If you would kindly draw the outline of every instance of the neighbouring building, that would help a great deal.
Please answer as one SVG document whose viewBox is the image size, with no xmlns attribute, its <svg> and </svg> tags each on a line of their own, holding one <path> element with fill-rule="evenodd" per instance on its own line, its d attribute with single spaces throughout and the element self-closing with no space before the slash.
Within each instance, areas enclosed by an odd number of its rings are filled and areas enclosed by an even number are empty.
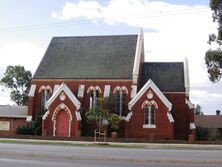
<svg viewBox="0 0 222 167">
<path fill-rule="evenodd" d="M 198 127 L 203 128 L 208 130 L 209 134 L 208 138 L 210 139 L 214 139 L 221 140 L 222 138 L 222 115 L 195 115 L 195 117 L 194 118 L 196 127 Z"/>
<path fill-rule="evenodd" d="M 42 116 L 42 135 L 62 137 L 78 137 L 90 131 L 90 125 L 86 122 L 85 114 L 92 106 L 96 105 L 98 97 L 108 98 L 112 96 L 116 96 L 116 111 L 119 115 L 121 119 L 120 129 L 118 131 L 119 136 L 127 138 L 168 139 L 188 139 L 189 134 L 194 134 L 195 125 L 194 124 L 193 105 L 189 99 L 189 91 L 190 87 L 189 83 L 188 66 L 187 59 L 182 62 L 144 62 L 144 39 L 142 31 L 137 35 L 90 36 L 64 37 L 53 37 L 42 60 L 37 69 L 32 80 L 29 94 L 28 113 L 28 120 L 35 120 Z"/>
<path fill-rule="evenodd" d="M 16 131 L 17 127 L 21 125 L 26 125 L 27 123 L 26 121 L 27 117 L 28 109 L 26 106 L 14 106 L 4 105 L 0 105 L 0 136 L 9 136 L 16 135 Z"/>
</svg>

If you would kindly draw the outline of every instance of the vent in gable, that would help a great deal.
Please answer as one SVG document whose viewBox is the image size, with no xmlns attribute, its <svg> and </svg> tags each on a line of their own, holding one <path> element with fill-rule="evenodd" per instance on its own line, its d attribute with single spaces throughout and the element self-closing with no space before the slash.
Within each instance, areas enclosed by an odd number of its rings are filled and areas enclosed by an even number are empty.
<svg viewBox="0 0 222 167">
<path fill-rule="evenodd" d="M 77 97 L 83 97 L 84 95 L 85 85 L 79 85 L 78 93 Z"/>
</svg>

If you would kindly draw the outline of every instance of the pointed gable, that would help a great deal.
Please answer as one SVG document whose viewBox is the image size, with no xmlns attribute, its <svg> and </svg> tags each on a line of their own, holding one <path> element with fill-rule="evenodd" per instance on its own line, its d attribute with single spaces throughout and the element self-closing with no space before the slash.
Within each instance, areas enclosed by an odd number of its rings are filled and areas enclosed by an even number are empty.
<svg viewBox="0 0 222 167">
<path fill-rule="evenodd" d="M 128 107 L 130 111 L 132 108 L 136 103 L 143 95 L 149 88 L 151 88 L 164 104 L 168 109 L 170 111 L 172 109 L 172 105 L 169 101 L 160 90 L 150 78 L 146 83 L 140 90 L 136 95 L 128 104 Z"/>
<path fill-rule="evenodd" d="M 55 92 L 51 97 L 46 103 L 46 108 L 48 108 L 53 102 L 61 93 L 62 92 L 64 92 L 69 98 L 72 102 L 77 108 L 77 110 L 80 109 L 81 103 L 79 101 L 71 91 L 65 83 L 62 83 L 61 85 Z"/>
</svg>

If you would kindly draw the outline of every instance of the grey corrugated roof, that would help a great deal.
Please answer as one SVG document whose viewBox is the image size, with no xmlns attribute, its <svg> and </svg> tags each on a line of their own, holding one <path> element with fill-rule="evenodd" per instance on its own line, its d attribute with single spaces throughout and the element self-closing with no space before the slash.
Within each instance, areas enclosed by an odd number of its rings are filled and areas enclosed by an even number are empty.
<svg viewBox="0 0 222 167">
<path fill-rule="evenodd" d="M 141 88 L 150 78 L 156 84 L 161 91 L 170 92 L 183 92 L 185 91 L 184 78 L 184 67 L 182 62 L 146 62 L 148 63 L 143 63 L 142 68 L 142 74 L 140 86 Z"/>
<path fill-rule="evenodd" d="M 194 119 L 195 125 L 200 127 L 207 128 L 222 128 L 222 115 L 195 115 Z"/>
<path fill-rule="evenodd" d="M 127 79 L 132 78 L 133 67 L 135 54 L 136 51 L 137 35 L 119 35 L 115 36 L 103 36 L 69 37 L 55 37 L 52 39 L 50 44 L 34 76 L 34 79 L 68 79 L 72 78 L 81 79 L 110 79 L 121 79 L 119 78 Z"/>
<path fill-rule="evenodd" d="M 0 117 L 18 118 L 26 118 L 27 116 L 28 109 L 27 106 L 14 106 L 4 105 L 0 105 Z"/>
</svg>

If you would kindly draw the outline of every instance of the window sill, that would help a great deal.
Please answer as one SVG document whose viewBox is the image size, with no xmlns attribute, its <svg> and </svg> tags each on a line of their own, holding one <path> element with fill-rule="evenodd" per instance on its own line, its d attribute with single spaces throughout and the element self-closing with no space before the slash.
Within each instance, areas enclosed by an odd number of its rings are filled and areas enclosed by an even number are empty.
<svg viewBox="0 0 222 167">
<path fill-rule="evenodd" d="M 152 129 L 156 128 L 156 125 L 150 124 L 145 124 L 144 123 L 143 128 L 152 128 Z"/>
</svg>

